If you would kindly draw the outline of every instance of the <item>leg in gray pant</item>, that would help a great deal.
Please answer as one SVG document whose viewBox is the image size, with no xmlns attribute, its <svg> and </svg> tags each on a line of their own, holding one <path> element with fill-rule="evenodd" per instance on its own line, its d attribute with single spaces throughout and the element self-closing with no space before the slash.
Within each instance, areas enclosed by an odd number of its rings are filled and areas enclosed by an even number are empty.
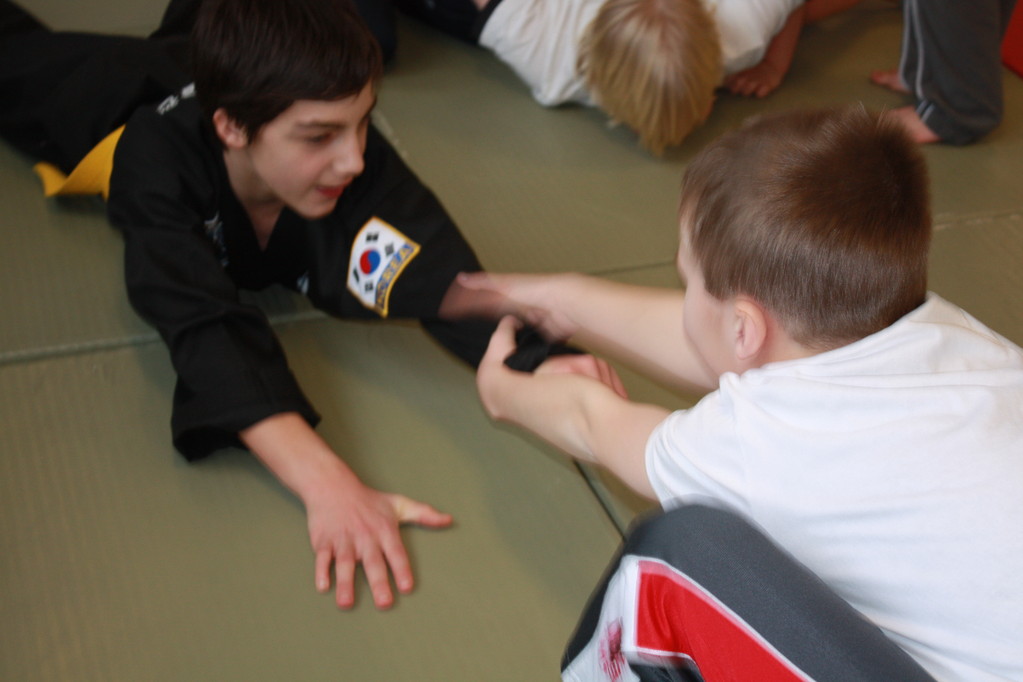
<svg viewBox="0 0 1023 682">
<path fill-rule="evenodd" d="M 942 141 L 953 144 L 967 144 L 975 141 L 995 128 L 1001 121 L 1003 110 L 1000 46 L 1011 16 L 1016 0 L 903 0 L 904 32 L 899 74 L 902 82 L 916 99 L 916 112 L 922 122 Z"/>
<path fill-rule="evenodd" d="M 585 611 L 562 661 L 563 680 L 619 679 L 646 682 L 701 682 L 705 679 L 809 679 L 832 682 L 933 682 L 933 678 L 880 630 L 755 527 L 732 512 L 706 506 L 686 505 L 640 522 L 633 527 Z"/>
</svg>

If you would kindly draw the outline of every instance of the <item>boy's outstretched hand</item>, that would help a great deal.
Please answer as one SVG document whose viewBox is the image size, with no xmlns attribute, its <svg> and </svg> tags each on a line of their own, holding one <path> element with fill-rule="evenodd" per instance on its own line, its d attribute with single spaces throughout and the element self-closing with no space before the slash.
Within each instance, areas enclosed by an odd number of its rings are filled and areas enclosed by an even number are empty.
<svg viewBox="0 0 1023 682">
<path fill-rule="evenodd" d="M 369 488 L 343 468 L 335 474 L 328 474 L 315 491 L 305 495 L 309 533 L 315 557 L 315 583 L 317 591 L 324 592 L 330 589 L 332 565 L 336 584 L 335 595 L 337 606 L 346 610 L 354 605 L 354 589 L 356 566 L 361 563 L 377 608 L 384 609 L 393 605 L 394 600 L 389 578 L 392 573 L 398 590 L 404 594 L 412 591 L 414 584 L 410 562 L 400 536 L 399 525 L 409 523 L 436 528 L 450 526 L 452 518 L 428 505 L 397 494 L 384 493 Z"/>
<path fill-rule="evenodd" d="M 309 536 L 315 556 L 315 584 L 318 591 L 325 592 L 330 589 L 332 565 L 336 584 L 335 596 L 338 607 L 346 609 L 354 605 L 356 566 L 361 562 L 377 608 L 389 608 L 395 602 L 389 579 L 391 574 L 400 593 L 410 593 L 414 584 L 408 556 L 400 536 L 400 524 L 411 523 L 437 528 L 449 526 L 453 519 L 430 506 L 399 495 L 380 492 L 365 485 L 300 415 L 293 413 L 281 413 L 265 419 L 239 433 L 243 442 L 283 484 L 298 496 L 306 507 Z"/>
</svg>

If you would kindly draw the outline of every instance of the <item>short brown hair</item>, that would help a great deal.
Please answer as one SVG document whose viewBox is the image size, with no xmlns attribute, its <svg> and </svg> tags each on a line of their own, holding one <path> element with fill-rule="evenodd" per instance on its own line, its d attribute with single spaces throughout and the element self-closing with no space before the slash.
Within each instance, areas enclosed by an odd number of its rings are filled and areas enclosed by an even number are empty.
<svg viewBox="0 0 1023 682">
<path fill-rule="evenodd" d="M 721 78 L 721 49 L 716 24 L 701 0 L 606 0 L 585 32 L 580 45 L 579 68 L 597 104 L 613 119 L 626 125 L 639 135 L 641 145 L 659 155 L 665 147 L 678 144 L 704 119 L 713 102 L 713 93 Z"/>
<path fill-rule="evenodd" d="M 682 237 L 701 270 L 708 293 L 720 299 L 746 294 L 770 310 L 796 341 L 819 350 L 849 343 L 885 328 L 922 303 L 926 294 L 931 222 L 926 165 L 918 148 L 894 119 L 856 106 L 834 110 L 804 111 L 757 117 L 708 146 L 686 169 L 681 196 Z"/>
<path fill-rule="evenodd" d="M 382 60 L 377 42 L 348 0 L 204 0 L 192 32 L 192 60 L 197 98 L 207 118 L 220 107 L 244 129 L 251 140 L 259 130 L 298 100 L 338 100 L 357 94 L 367 85 L 378 80 L 382 71 Z"/>
</svg>

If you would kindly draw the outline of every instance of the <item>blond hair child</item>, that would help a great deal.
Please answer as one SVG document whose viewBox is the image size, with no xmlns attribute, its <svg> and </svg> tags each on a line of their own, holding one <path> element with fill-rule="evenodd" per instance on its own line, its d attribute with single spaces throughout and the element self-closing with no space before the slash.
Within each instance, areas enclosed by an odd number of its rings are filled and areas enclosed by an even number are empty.
<svg viewBox="0 0 1023 682">
<path fill-rule="evenodd" d="M 534 98 L 545 107 L 574 103 L 601 107 L 613 121 L 634 130 L 643 146 L 657 155 L 680 142 L 711 113 L 716 89 L 722 86 L 736 94 L 764 97 L 776 88 L 789 68 L 804 20 L 820 18 L 853 4 L 858 0 L 813 0 L 805 5 L 801 0 L 433 0 L 393 0 L 396 7 L 459 38 L 492 51 L 529 86 Z M 395 50 L 393 27 L 380 20 L 380 2 L 357 0 L 365 16 L 376 17 L 375 31 L 389 53 Z"/>
</svg>

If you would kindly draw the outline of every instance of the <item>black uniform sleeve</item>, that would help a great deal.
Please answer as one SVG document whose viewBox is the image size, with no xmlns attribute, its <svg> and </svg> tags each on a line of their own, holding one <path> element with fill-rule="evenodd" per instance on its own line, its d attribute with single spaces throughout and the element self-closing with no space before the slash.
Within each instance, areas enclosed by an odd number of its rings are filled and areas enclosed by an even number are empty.
<svg viewBox="0 0 1023 682">
<path fill-rule="evenodd" d="M 393 281 L 387 308 L 387 317 L 418 318 L 426 331 L 457 357 L 473 367 L 478 366 L 496 326 L 496 320 L 443 320 L 436 315 L 439 305 L 457 274 L 482 269 L 475 253 L 437 198 L 407 166 L 393 148 L 375 129 L 371 129 L 366 150 L 366 170 L 339 206 L 339 211 L 356 229 L 372 218 L 379 218 L 416 243 L 419 249 L 416 255 Z M 574 351 L 559 344 L 547 344 L 537 332 L 527 329 L 520 333 L 520 349 L 510 361 L 513 368 L 529 372 L 550 355 Z M 321 285 L 323 291 L 337 291 L 345 278 L 337 276 L 338 266 L 324 268 L 323 272 L 332 273 Z M 351 313 L 351 307 L 359 308 L 350 294 L 345 292 L 346 305 L 341 304 L 339 314 Z M 347 260 L 350 251 L 358 256 L 359 245 L 349 242 L 342 253 Z M 326 243 L 315 248 L 321 254 L 331 253 Z M 330 303 L 320 306 L 330 311 Z M 358 314 L 367 314 L 366 309 L 359 309 Z"/>
<path fill-rule="evenodd" d="M 480 270 L 481 266 L 473 250 L 436 197 L 407 166 L 393 148 L 379 132 L 371 127 L 366 147 L 364 172 L 342 197 L 335 213 L 345 224 L 346 242 L 332 247 L 335 234 L 323 231 L 310 236 L 322 242 L 312 246 L 317 259 L 338 259 L 332 263 L 322 263 L 310 297 L 319 308 L 342 316 L 405 318 L 418 319 L 427 331 L 456 356 L 475 366 L 481 358 L 494 328 L 494 323 L 476 320 L 453 322 L 438 319 L 437 312 L 445 294 L 459 272 Z M 415 253 L 388 284 L 388 293 L 373 304 L 358 301 L 352 291 L 351 265 L 360 262 L 359 256 L 373 250 L 373 245 L 360 244 L 358 235 L 374 221 L 380 221 L 397 232 L 402 243 L 414 244 Z"/>
<path fill-rule="evenodd" d="M 239 301 L 237 288 L 223 268 L 213 241 L 207 235 L 211 215 L 217 216 L 218 192 L 229 191 L 219 180 L 218 161 L 201 129 L 183 133 L 153 111 L 141 110 L 129 123 L 116 151 L 108 210 L 111 221 L 124 232 L 126 286 L 135 311 L 156 328 L 167 345 L 178 378 L 174 396 L 172 426 L 175 447 L 190 460 L 204 456 L 216 449 L 238 443 L 237 432 L 277 412 L 296 411 L 313 425 L 319 419 L 293 377 L 279 343 L 262 311 Z"/>
</svg>

